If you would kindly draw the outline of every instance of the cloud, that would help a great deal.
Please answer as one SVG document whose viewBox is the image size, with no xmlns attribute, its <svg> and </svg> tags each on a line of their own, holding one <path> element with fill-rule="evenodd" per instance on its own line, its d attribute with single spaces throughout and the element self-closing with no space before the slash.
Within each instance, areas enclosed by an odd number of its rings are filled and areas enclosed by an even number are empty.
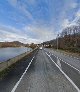
<svg viewBox="0 0 80 92">
<path fill-rule="evenodd" d="M 74 2 L 70 4 L 70 7 L 74 9 L 75 8 L 78 6 L 78 3 Z"/>
<path fill-rule="evenodd" d="M 26 2 L 32 5 L 35 5 L 37 1 L 38 0 L 26 0 Z"/>
<path fill-rule="evenodd" d="M 70 25 L 70 21 L 72 21 L 74 16 L 74 17 L 75 11 L 78 6 L 79 5 L 76 0 L 63 0 L 59 2 L 58 4 L 57 3 L 54 3 L 54 5 L 52 6 L 51 15 L 53 16 L 51 17 L 52 23 L 53 23 L 54 27 L 55 30 L 59 32 L 59 31 L 61 32 L 60 30 L 62 30 L 64 28 Z M 56 15 L 54 11 L 56 11 L 57 13 Z M 55 8 L 55 5 L 56 5 L 56 8 Z M 56 0 L 59 1 L 59 0 Z M 54 1 L 54 0 L 53 0 Z M 51 2 L 52 3 L 52 2 Z M 52 5 L 52 4 L 51 5 Z"/>
<path fill-rule="evenodd" d="M 76 14 L 76 17 L 80 17 L 80 10 L 78 10 Z"/>
<path fill-rule="evenodd" d="M 80 10 L 78 10 L 77 12 L 75 11 L 76 10 L 76 8 L 78 9 L 79 4 L 77 2 L 76 0 L 70 0 L 70 1 L 67 1 L 67 3 L 64 9 L 63 9 L 64 10 L 64 14 L 62 14 L 63 17 L 61 22 L 61 27 L 63 29 L 67 27 L 70 27 L 70 26 L 77 25 L 76 21 L 80 18 Z M 69 11 L 73 13 L 71 15 L 69 14 L 69 16 L 68 17 L 66 11 Z M 69 20 L 70 18 L 71 20 Z M 73 9 L 73 10 L 70 9 Z M 73 11 L 73 12 L 72 11 Z M 73 17 L 73 18 L 72 17 Z M 72 19 L 71 18 L 72 18 Z"/>
<path fill-rule="evenodd" d="M 19 0 L 7 0 L 11 5 L 15 7 L 17 5 L 18 1 Z"/>
<path fill-rule="evenodd" d="M 62 26 L 62 30 L 63 29 L 69 26 L 70 23 L 68 19 L 64 19 L 61 26 Z"/>
<path fill-rule="evenodd" d="M 55 36 L 57 35 L 53 28 L 54 27 L 49 26 L 51 27 L 44 26 L 46 27 L 40 26 L 33 26 L 31 25 L 24 28 L 25 32 L 27 29 L 30 35 L 28 35 L 39 40 L 43 42 L 44 41 L 51 40 L 57 37 Z"/>
<path fill-rule="evenodd" d="M 27 18 L 33 21 L 34 19 L 32 15 L 28 9 L 27 10 L 27 5 L 25 3 L 18 0 L 8 0 L 9 4 L 17 10 L 19 11 L 17 12 L 19 12 L 25 16 Z"/>
<path fill-rule="evenodd" d="M 75 0 L 65 0 L 65 6 L 67 10 L 70 9 L 72 9 L 77 8 L 78 4 Z"/>
<path fill-rule="evenodd" d="M 15 27 L 9 27 L 11 26 L 5 27 L 4 27 L 0 30 L 3 30 L 2 33 L 7 40 L 18 40 L 24 42 L 29 42 L 29 43 L 34 41 L 35 43 L 40 42 L 41 42 L 54 39 L 55 37 L 56 39 L 56 36 L 57 32 L 66 27 L 69 26 L 75 22 L 72 22 L 70 23 L 71 20 L 69 19 L 73 18 L 73 13 L 75 10 L 76 7 L 77 9 L 78 3 L 77 4 L 76 0 L 61 0 L 63 1 L 55 0 L 8 0 L 9 4 L 13 7 L 14 7 L 14 13 L 15 11 L 14 17 L 14 21 L 19 25 L 21 29 L 18 29 L 14 28 L 18 25 L 15 25 Z M 76 16 L 80 16 L 80 14 L 78 11 L 76 15 Z M 21 27 L 21 23 L 23 24 Z M 10 38 L 9 36 L 10 34 Z M 18 12 L 15 12 L 16 11 Z M 22 17 L 24 18 L 21 18 Z"/>
<path fill-rule="evenodd" d="M 19 6 L 19 11 L 20 9 L 22 13 L 26 15 L 25 16 L 29 18 L 30 20 L 34 20 L 32 14 L 23 6 Z"/>
<path fill-rule="evenodd" d="M 24 34 L 26 33 L 21 30 L 8 26 L 1 26 L 0 24 L 0 41 L 19 41 L 25 43 L 30 43 L 34 42 L 35 43 L 39 43 L 39 40 L 38 40 L 34 38 L 34 39 L 29 37 L 27 34 Z"/>
<path fill-rule="evenodd" d="M 76 22 L 76 18 L 72 21 L 67 20 L 69 19 L 64 19 L 62 23 L 62 29 L 67 28 L 65 27 L 69 27 L 77 24 L 76 23 L 75 20 Z"/>
<path fill-rule="evenodd" d="M 32 42 L 36 43 L 40 43 L 48 40 L 53 40 L 51 39 L 56 38 L 56 34 L 57 35 L 53 29 L 52 30 L 50 26 L 50 28 L 48 27 L 44 27 L 29 25 L 24 27 L 20 30 L 10 26 L 6 26 L 2 25 L 2 27 L 0 24 L 0 41 L 19 41 L 25 43 L 34 43 Z"/>
</svg>

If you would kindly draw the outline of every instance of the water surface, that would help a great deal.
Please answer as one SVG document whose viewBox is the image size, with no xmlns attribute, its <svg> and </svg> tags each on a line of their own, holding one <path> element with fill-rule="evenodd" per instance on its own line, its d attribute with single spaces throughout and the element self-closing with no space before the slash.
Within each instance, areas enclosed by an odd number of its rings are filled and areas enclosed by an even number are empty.
<svg viewBox="0 0 80 92">
<path fill-rule="evenodd" d="M 14 57 L 23 53 L 31 50 L 30 48 L 24 47 L 20 47 L 18 48 L 0 48 L 0 62 L 2 62 Z"/>
</svg>

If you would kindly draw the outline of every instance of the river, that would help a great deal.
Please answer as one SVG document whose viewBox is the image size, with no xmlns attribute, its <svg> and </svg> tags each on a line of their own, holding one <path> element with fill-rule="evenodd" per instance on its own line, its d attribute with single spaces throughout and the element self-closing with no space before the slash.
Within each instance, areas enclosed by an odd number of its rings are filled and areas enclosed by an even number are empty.
<svg viewBox="0 0 80 92">
<path fill-rule="evenodd" d="M 20 47 L 14 48 L 8 47 L 10 48 L 0 48 L 0 62 L 2 62 L 14 57 L 23 53 L 31 50 L 30 48 L 24 47 Z"/>
</svg>

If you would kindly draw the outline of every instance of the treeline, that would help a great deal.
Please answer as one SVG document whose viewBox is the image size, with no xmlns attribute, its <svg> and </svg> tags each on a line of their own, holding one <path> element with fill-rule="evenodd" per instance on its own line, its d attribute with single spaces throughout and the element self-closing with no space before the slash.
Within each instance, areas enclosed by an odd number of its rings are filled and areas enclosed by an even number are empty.
<svg viewBox="0 0 80 92">
<path fill-rule="evenodd" d="M 18 41 L 15 41 L 11 42 L 0 42 L 0 48 L 13 47 L 26 47 L 34 49 L 39 45 L 37 44 L 32 43 L 30 44 L 25 44 Z"/>
<path fill-rule="evenodd" d="M 0 46 L 1 48 L 12 47 L 17 47 L 24 46 L 24 44 L 18 41 L 14 41 L 12 42 L 0 42 Z"/>
<path fill-rule="evenodd" d="M 80 52 L 80 26 L 70 26 L 72 27 L 68 27 L 64 29 L 60 35 L 59 40 L 59 47 L 60 49 L 64 49 L 69 50 L 75 52 Z"/>
<path fill-rule="evenodd" d="M 26 44 L 25 47 L 28 47 L 34 49 L 39 45 L 37 44 L 32 43 L 30 44 Z"/>
<path fill-rule="evenodd" d="M 66 28 L 60 33 L 56 39 L 46 42 L 43 43 L 43 45 L 48 47 L 57 48 L 58 47 L 58 49 L 62 49 L 71 51 L 75 52 L 79 52 L 80 54 L 80 26 L 79 25 L 77 26 L 71 26 Z M 58 45 L 59 46 L 57 46 L 57 45 Z"/>
</svg>

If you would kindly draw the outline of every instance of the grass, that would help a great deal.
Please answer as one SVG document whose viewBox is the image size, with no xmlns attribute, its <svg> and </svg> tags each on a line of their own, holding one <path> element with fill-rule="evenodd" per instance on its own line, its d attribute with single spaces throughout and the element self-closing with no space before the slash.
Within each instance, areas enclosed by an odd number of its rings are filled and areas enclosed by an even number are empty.
<svg viewBox="0 0 80 92">
<path fill-rule="evenodd" d="M 10 69 L 11 68 L 6 68 L 6 69 L 0 72 L 0 79 L 2 79 L 9 73 Z"/>
<path fill-rule="evenodd" d="M 76 51 L 70 50 L 62 49 L 58 49 L 59 52 L 64 53 L 70 55 L 77 56 L 75 57 L 80 57 L 80 49 L 76 49 L 79 51 L 74 50 Z M 55 48 L 54 50 L 56 50 Z"/>
</svg>

